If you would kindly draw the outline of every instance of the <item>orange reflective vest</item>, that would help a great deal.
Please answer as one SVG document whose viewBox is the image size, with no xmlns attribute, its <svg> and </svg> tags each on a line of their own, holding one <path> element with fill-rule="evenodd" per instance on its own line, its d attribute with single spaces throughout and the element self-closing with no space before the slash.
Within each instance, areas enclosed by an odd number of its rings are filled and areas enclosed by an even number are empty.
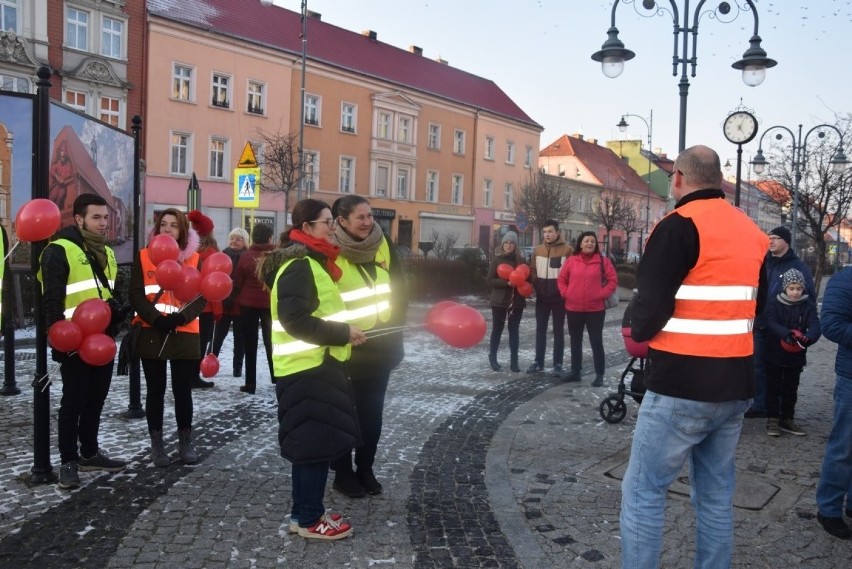
<svg viewBox="0 0 852 569">
<path fill-rule="evenodd" d="M 140 250 L 140 261 L 146 297 L 163 314 L 169 314 L 177 312 L 186 304 L 177 299 L 170 291 L 162 291 L 155 278 L 156 265 L 150 259 L 147 248 Z M 176 332 L 200 334 L 199 319 L 195 318 L 190 322 L 176 328 Z M 183 266 L 198 267 L 200 255 L 196 252 L 183 262 Z M 133 323 L 140 323 L 144 328 L 152 326 L 137 315 L 133 318 Z"/>
<path fill-rule="evenodd" d="M 675 213 L 691 220 L 697 228 L 700 241 L 699 257 L 676 293 L 673 314 L 662 330 L 649 342 L 652 349 L 683 355 L 726 358 L 748 356 L 753 354 L 752 332 L 760 268 L 768 246 L 768 238 L 745 214 L 722 199 L 693 200 L 678 208 Z"/>
</svg>

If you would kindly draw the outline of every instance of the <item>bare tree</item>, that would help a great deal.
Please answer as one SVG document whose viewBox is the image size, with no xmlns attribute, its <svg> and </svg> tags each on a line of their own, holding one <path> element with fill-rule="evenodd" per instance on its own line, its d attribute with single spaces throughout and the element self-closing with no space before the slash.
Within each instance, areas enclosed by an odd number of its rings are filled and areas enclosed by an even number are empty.
<svg viewBox="0 0 852 569">
<path fill-rule="evenodd" d="M 562 222 L 567 219 L 573 211 L 573 200 L 567 188 L 562 186 L 552 177 L 533 169 L 530 173 L 530 180 L 522 186 L 515 200 L 515 207 L 517 211 L 525 212 L 529 223 L 534 226 L 540 228 L 545 220 L 552 219 Z"/>
<path fill-rule="evenodd" d="M 594 204 L 591 212 L 586 213 L 586 217 L 595 224 L 600 227 L 604 227 L 606 231 L 606 254 L 609 254 L 609 250 L 610 234 L 613 229 L 621 226 L 625 218 L 632 213 L 636 215 L 632 205 L 621 193 L 615 191 L 605 190 Z"/>
<path fill-rule="evenodd" d="M 798 201 L 797 232 L 810 238 L 814 243 L 815 255 L 805 255 L 805 260 L 811 262 L 814 267 L 814 282 L 817 292 L 820 287 L 823 274 L 828 265 L 826 236 L 830 231 L 838 229 L 848 214 L 852 203 L 852 175 L 848 169 L 839 172 L 835 170 L 831 161 L 838 149 L 838 138 L 832 129 L 825 129 L 823 134 L 816 130 L 806 141 L 807 151 L 800 169 L 799 197 Z M 779 183 L 782 189 L 775 196 L 783 207 L 793 203 L 793 190 L 796 185 L 792 156 L 792 146 L 788 136 L 771 146 L 774 157 L 769 162 L 767 177 Z M 852 115 L 836 116 L 834 125 L 843 133 L 846 146 L 843 150 L 847 157 L 852 151 Z"/>
<path fill-rule="evenodd" d="M 453 248 L 459 237 L 458 233 L 446 233 L 442 234 L 437 231 L 437 229 L 433 229 L 429 235 L 429 239 L 433 244 L 432 251 L 437 258 L 442 259 L 448 259 L 451 253 Z"/>
<path fill-rule="evenodd" d="M 630 235 L 644 230 L 644 221 L 638 211 L 632 207 L 627 207 L 621 220 L 617 223 L 616 227 L 624 231 L 626 235 L 627 245 L 627 253 L 629 253 Z M 641 254 L 642 243 L 639 243 L 637 253 Z M 627 206 L 632 206 L 629 201 Z"/>
<path fill-rule="evenodd" d="M 288 213 L 291 192 L 299 187 L 301 183 L 300 173 L 298 135 L 294 133 L 270 132 L 259 130 L 259 134 L 263 140 L 261 190 L 266 192 L 282 194 L 284 198 L 284 211 Z"/>
</svg>

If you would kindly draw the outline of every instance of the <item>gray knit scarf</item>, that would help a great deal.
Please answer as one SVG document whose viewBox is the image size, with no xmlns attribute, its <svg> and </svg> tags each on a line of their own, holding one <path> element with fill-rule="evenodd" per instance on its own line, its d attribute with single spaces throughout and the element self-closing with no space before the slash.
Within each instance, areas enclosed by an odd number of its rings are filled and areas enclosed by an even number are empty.
<svg viewBox="0 0 852 569">
<path fill-rule="evenodd" d="M 80 228 L 80 232 L 83 238 L 86 248 L 93 253 L 95 258 L 103 270 L 106 269 L 107 265 L 106 242 L 106 236 L 93 233 Z"/>
<path fill-rule="evenodd" d="M 379 247 L 382 243 L 383 233 L 378 223 L 374 222 L 373 226 L 369 235 L 363 240 L 359 241 L 355 239 L 340 226 L 339 223 L 335 223 L 334 230 L 335 243 L 340 247 L 341 255 L 350 261 L 357 264 L 361 264 L 370 262 L 374 260 Z"/>
</svg>

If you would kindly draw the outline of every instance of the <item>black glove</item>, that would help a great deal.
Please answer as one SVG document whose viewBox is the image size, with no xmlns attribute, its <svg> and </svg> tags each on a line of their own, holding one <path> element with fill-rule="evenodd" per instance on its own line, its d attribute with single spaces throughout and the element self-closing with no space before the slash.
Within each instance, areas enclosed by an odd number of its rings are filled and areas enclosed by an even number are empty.
<svg viewBox="0 0 852 569">
<path fill-rule="evenodd" d="M 796 342 L 795 338 L 792 333 L 789 333 L 785 336 L 784 341 L 789 344 L 794 345 Z"/>
<path fill-rule="evenodd" d="M 174 313 L 164 316 L 160 316 L 153 321 L 153 326 L 162 332 L 167 334 L 172 332 L 179 326 L 184 325 L 186 321 L 183 315 L 178 313 Z"/>
<path fill-rule="evenodd" d="M 106 329 L 105 333 L 114 338 L 116 337 L 121 329 L 121 327 L 127 316 L 133 309 L 128 305 L 123 305 L 113 297 L 107 301 L 111 311 L 111 319 L 110 323 Z"/>
<path fill-rule="evenodd" d="M 69 354 L 66 352 L 59 351 L 52 347 L 51 352 L 51 359 L 55 362 L 62 364 L 67 362 L 70 358 Z"/>
</svg>

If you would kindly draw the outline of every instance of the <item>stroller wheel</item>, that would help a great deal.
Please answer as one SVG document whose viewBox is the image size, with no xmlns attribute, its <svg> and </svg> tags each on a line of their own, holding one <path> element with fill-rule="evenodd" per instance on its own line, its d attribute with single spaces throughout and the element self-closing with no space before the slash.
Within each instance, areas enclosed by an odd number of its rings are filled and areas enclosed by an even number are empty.
<svg viewBox="0 0 852 569">
<path fill-rule="evenodd" d="M 599 411 L 601 416 L 607 423 L 614 424 L 623 420 L 626 415 L 627 408 L 622 396 L 616 395 L 610 395 L 602 401 L 599 407 Z"/>
</svg>

